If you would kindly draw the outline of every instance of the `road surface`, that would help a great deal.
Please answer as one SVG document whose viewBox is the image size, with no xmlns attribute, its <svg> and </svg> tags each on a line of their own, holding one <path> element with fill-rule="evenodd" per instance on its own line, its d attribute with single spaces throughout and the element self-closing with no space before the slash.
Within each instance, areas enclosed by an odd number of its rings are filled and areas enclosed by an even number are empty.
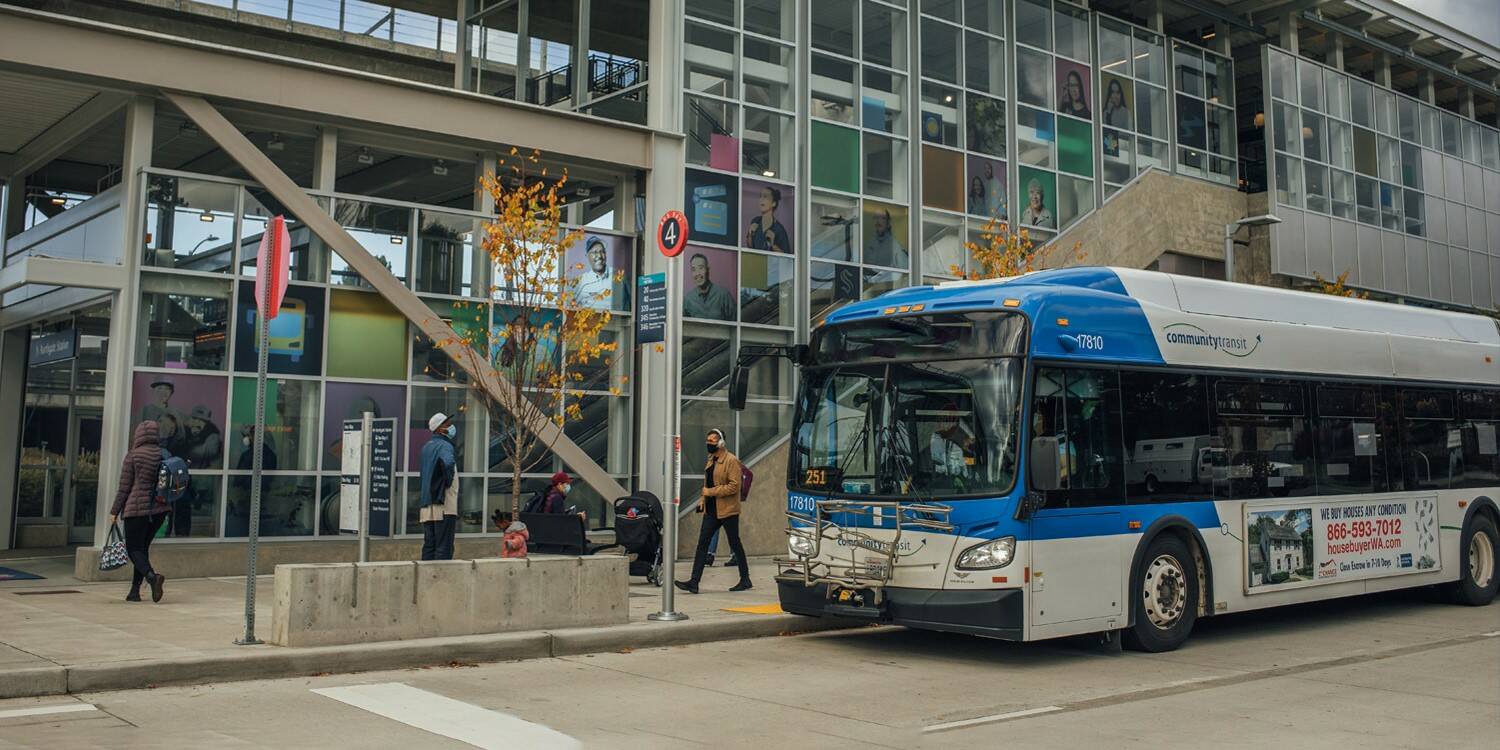
<svg viewBox="0 0 1500 750">
<path fill-rule="evenodd" d="M 1185 648 L 1166 654 L 1111 653 L 1086 638 L 1024 645 L 889 627 L 480 666 L 458 664 L 445 668 L 274 680 L 0 701 L 0 748 L 339 748 L 731 748 L 1008 747 L 1045 748 L 1495 748 L 1500 736 L 1500 604 L 1471 609 L 1438 603 L 1426 591 L 1397 593 L 1205 620 Z"/>
</svg>

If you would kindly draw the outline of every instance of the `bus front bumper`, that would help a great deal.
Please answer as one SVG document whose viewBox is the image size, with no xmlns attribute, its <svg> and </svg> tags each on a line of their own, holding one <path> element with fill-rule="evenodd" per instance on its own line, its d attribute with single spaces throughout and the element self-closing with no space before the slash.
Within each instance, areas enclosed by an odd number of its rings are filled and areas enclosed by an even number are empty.
<svg viewBox="0 0 1500 750">
<path fill-rule="evenodd" d="M 1024 591 L 1020 589 L 998 589 L 962 591 L 886 587 L 878 604 L 858 607 L 839 604 L 829 599 L 830 584 L 803 585 L 801 581 L 777 580 L 781 608 L 787 612 L 811 616 L 834 616 L 864 618 L 877 622 L 901 625 L 915 628 L 959 633 L 1019 641 L 1023 639 L 1024 619 Z"/>
</svg>

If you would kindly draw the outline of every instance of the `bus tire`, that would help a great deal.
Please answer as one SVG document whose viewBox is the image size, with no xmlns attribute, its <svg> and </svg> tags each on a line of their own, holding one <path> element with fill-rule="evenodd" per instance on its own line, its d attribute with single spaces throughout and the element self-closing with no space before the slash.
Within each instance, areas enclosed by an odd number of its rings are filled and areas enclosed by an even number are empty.
<svg viewBox="0 0 1500 750">
<path fill-rule="evenodd" d="M 1131 582 L 1132 625 L 1122 632 L 1124 645 L 1134 650 L 1154 653 L 1174 650 L 1187 640 L 1195 623 L 1198 607 L 1198 574 L 1196 562 L 1187 544 L 1175 534 L 1163 533 L 1152 539 Z"/>
<path fill-rule="evenodd" d="M 1500 577 L 1497 573 L 1497 562 L 1500 558 L 1500 535 L 1492 518 L 1485 512 L 1475 512 L 1461 535 L 1459 550 L 1460 571 L 1459 580 L 1442 586 L 1448 600 L 1456 604 L 1471 606 L 1484 606 L 1492 601 L 1500 588 Z"/>
</svg>

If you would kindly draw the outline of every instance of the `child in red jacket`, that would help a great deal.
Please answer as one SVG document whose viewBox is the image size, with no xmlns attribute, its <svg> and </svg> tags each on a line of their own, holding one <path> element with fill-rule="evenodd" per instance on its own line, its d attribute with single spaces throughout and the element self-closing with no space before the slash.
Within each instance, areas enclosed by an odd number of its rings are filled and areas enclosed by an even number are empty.
<svg viewBox="0 0 1500 750">
<path fill-rule="evenodd" d="M 497 512 L 493 519 L 498 529 L 503 532 L 501 543 L 501 558 L 526 558 L 529 533 L 524 523 L 519 521 L 508 521 L 509 514 L 502 514 Z"/>
</svg>

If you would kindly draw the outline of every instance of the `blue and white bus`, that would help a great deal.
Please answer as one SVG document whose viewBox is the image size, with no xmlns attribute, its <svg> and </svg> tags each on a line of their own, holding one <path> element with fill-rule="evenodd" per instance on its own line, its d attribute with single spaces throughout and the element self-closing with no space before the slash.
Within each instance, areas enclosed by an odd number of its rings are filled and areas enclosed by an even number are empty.
<svg viewBox="0 0 1500 750">
<path fill-rule="evenodd" d="M 780 606 L 798 614 L 854 616 L 922 628 L 1026 641 L 1089 633 L 1118 634 L 1133 648 L 1156 652 L 1180 646 L 1201 617 L 1407 587 L 1439 585 L 1457 602 L 1481 606 L 1496 595 L 1497 524 L 1500 520 L 1500 323 L 1491 318 L 1134 270 L 1082 267 L 900 290 L 840 309 L 815 329 L 807 346 L 742 348 L 731 390 L 731 405 L 742 407 L 747 373 L 759 356 L 788 356 L 801 369 L 788 472 L 789 555 L 777 562 Z"/>
</svg>

